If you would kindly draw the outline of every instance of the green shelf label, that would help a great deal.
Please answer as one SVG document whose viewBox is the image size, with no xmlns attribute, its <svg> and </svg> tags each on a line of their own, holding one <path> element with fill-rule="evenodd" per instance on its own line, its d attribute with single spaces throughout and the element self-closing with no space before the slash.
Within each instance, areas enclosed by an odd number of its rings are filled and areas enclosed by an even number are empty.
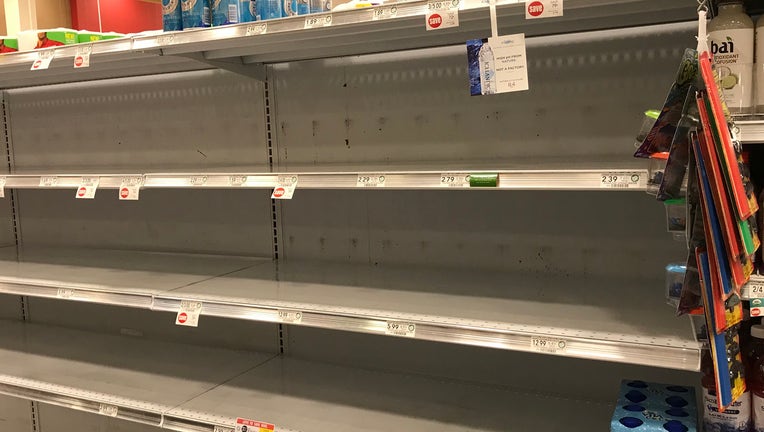
<svg viewBox="0 0 764 432">
<path fill-rule="evenodd" d="M 493 173 L 491 174 L 470 174 L 470 187 L 498 187 L 498 174 Z"/>
</svg>

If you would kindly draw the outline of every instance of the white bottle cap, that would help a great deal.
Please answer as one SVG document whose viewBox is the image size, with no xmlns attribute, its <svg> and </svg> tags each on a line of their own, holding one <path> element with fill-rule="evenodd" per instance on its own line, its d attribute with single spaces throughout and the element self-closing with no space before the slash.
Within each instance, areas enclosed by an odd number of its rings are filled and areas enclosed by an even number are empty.
<svg viewBox="0 0 764 432">
<path fill-rule="evenodd" d="M 758 324 L 760 325 L 755 325 L 751 327 L 751 336 L 760 339 L 764 339 L 764 325 Z"/>
</svg>

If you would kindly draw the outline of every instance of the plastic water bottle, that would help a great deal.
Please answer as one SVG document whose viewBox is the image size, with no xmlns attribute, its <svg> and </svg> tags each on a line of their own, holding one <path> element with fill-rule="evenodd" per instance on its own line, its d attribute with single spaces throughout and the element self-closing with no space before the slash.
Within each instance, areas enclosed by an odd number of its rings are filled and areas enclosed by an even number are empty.
<svg viewBox="0 0 764 432">
<path fill-rule="evenodd" d="M 496 80 L 495 73 L 494 56 L 491 48 L 488 43 L 484 43 L 480 50 L 478 55 L 479 59 L 479 64 L 481 84 L 481 94 L 485 95 L 490 94 L 494 94 L 496 91 Z"/>
<path fill-rule="evenodd" d="M 331 5 L 331 0 L 309 0 L 309 5 L 310 13 L 322 13 L 331 11 L 332 3 Z"/>
</svg>

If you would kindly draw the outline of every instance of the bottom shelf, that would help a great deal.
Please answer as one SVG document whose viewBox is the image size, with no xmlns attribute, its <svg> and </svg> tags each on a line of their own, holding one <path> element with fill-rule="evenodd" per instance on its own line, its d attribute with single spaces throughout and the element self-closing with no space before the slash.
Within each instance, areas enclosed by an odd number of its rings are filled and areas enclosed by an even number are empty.
<svg viewBox="0 0 764 432">
<path fill-rule="evenodd" d="M 300 360 L 268 353 L 256 353 L 161 342 L 0 320 L 0 393 L 181 431 L 233 431 L 237 416 L 274 424 L 275 430 L 308 432 L 409 431 L 455 432 L 460 431 L 582 431 L 603 429 L 612 412 L 612 407 L 606 404 L 518 392 L 502 387 L 367 370 Z"/>
</svg>

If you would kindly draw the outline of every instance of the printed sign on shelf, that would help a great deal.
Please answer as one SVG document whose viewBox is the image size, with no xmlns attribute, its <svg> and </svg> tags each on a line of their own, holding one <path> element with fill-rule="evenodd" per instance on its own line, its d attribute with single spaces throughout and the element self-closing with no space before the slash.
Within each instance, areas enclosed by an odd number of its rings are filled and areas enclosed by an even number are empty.
<svg viewBox="0 0 764 432">
<path fill-rule="evenodd" d="M 442 173 L 440 177 L 440 187 L 455 188 L 466 188 L 470 187 L 470 174 L 464 173 Z"/>
<path fill-rule="evenodd" d="M 248 36 L 264 34 L 267 32 L 267 25 L 266 21 L 261 23 L 253 24 L 248 25 L 246 29 L 246 36 Z"/>
<path fill-rule="evenodd" d="M 381 20 L 393 18 L 397 16 L 398 9 L 396 5 L 390 6 L 379 6 L 372 10 L 372 20 L 376 21 L 377 20 Z"/>
<path fill-rule="evenodd" d="M 100 404 L 99 407 L 99 413 L 106 416 L 113 417 L 117 417 L 119 411 L 117 406 L 105 404 Z"/>
<path fill-rule="evenodd" d="M 565 340 L 557 338 L 541 337 L 535 337 L 531 337 L 531 348 L 535 351 L 549 353 L 557 353 L 564 352 L 567 347 L 567 343 Z"/>
<path fill-rule="evenodd" d="M 39 183 L 39 187 L 45 188 L 49 188 L 54 187 L 58 184 L 58 177 L 56 176 L 41 176 L 40 179 Z"/>
<path fill-rule="evenodd" d="M 140 188 L 143 182 L 143 178 L 139 176 L 132 177 L 124 177 L 122 178 L 119 190 L 119 200 L 139 200 Z"/>
<path fill-rule="evenodd" d="M 432 30 L 441 29 L 459 26 L 459 12 L 460 0 L 435 0 L 428 2 L 428 11 L 425 15 L 426 30 Z"/>
<path fill-rule="evenodd" d="M 43 50 L 38 52 L 37 59 L 33 63 L 30 69 L 31 71 L 48 69 L 53 59 L 55 54 L 55 50 Z"/>
<path fill-rule="evenodd" d="M 194 327 L 198 327 L 199 318 L 202 308 L 202 302 L 183 300 L 180 305 L 178 313 L 176 317 L 176 325 Z"/>
<path fill-rule="evenodd" d="M 73 63 L 75 68 L 86 68 L 90 66 L 90 58 L 92 51 L 92 45 L 78 45 L 76 51 Z"/>
<path fill-rule="evenodd" d="M 301 323 L 303 315 L 301 311 L 287 310 L 278 310 L 278 316 L 280 321 L 287 323 L 293 324 L 297 324 Z"/>
<path fill-rule="evenodd" d="M 384 174 L 359 174 L 357 178 L 357 182 L 356 187 L 385 187 L 386 183 L 387 176 Z"/>
<path fill-rule="evenodd" d="M 100 181 L 100 177 L 82 177 L 75 196 L 76 199 L 93 199 L 97 190 Z"/>
<path fill-rule="evenodd" d="M 741 297 L 745 299 L 764 298 L 764 276 L 756 274 L 750 276 L 748 283 L 744 284 L 741 290 Z"/>
<path fill-rule="evenodd" d="M 304 29 L 309 29 L 326 27 L 331 26 L 332 22 L 332 15 L 330 14 L 328 15 L 310 16 L 305 19 Z"/>
<path fill-rule="evenodd" d="M 277 179 L 277 183 L 272 193 L 271 199 L 292 199 L 299 180 L 298 175 L 279 175 Z"/>
<path fill-rule="evenodd" d="M 271 432 L 275 430 L 275 426 L 272 424 L 259 421 L 241 418 L 237 418 L 235 432 Z"/>
<path fill-rule="evenodd" d="M 532 19 L 556 17 L 563 16 L 563 0 L 526 0 L 526 19 Z"/>
<path fill-rule="evenodd" d="M 600 177 L 600 188 L 628 189 L 635 188 L 642 188 L 646 187 L 646 177 L 637 172 L 631 173 L 602 173 Z"/>
<path fill-rule="evenodd" d="M 523 33 L 492 38 L 471 40 L 467 42 L 468 62 L 471 95 L 486 95 L 529 90 L 525 38 Z"/>
<path fill-rule="evenodd" d="M 390 335 L 406 337 L 416 337 L 416 325 L 415 323 L 395 321 L 387 321 L 386 335 Z"/>
<path fill-rule="evenodd" d="M 7 182 L 7 178 L 4 176 L 0 176 L 0 198 L 4 198 L 5 196 L 5 186 Z"/>
</svg>

